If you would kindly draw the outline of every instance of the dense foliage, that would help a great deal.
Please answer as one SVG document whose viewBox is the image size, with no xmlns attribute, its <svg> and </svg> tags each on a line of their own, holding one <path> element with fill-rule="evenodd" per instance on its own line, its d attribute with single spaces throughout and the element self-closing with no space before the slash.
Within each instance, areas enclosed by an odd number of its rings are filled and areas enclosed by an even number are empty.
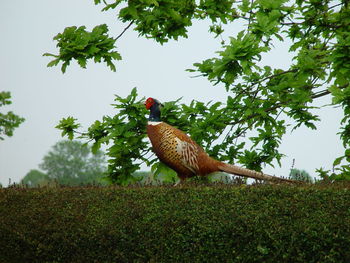
<svg viewBox="0 0 350 263">
<path fill-rule="evenodd" d="M 115 40 L 122 36 L 126 29 L 132 28 L 147 38 L 151 38 L 162 44 L 170 40 L 176 40 L 180 37 L 189 37 L 187 29 L 191 26 L 193 20 L 208 20 L 212 23 L 209 30 L 223 45 L 217 56 L 194 64 L 194 68 L 189 71 L 199 73 L 215 85 L 224 89 L 227 93 L 227 102 L 213 102 L 209 104 L 194 101 L 189 105 L 179 105 L 169 101 L 165 110 L 166 120 L 186 131 L 216 158 L 238 162 L 252 169 L 261 170 L 263 165 L 279 163 L 284 154 L 278 151 L 282 138 L 289 128 L 295 129 L 303 125 L 316 130 L 319 119 L 317 115 L 316 99 L 327 95 L 331 96 L 333 105 L 343 107 L 344 113 L 339 134 L 345 149 L 344 154 L 335 160 L 333 172 L 318 170 L 319 175 L 332 179 L 350 179 L 350 85 L 350 9 L 347 1 L 311 0 L 304 1 L 266 0 L 221 1 L 203 0 L 199 1 L 147 0 L 125 1 L 121 0 L 107 1 L 95 0 L 95 3 L 104 5 L 103 11 L 116 10 L 119 19 L 128 24 L 125 29 Z M 144 133 L 140 125 L 145 122 L 144 113 L 136 103 L 134 90 L 123 102 L 119 97 L 116 107 L 120 109 L 119 115 L 106 118 L 90 127 L 87 137 L 101 143 L 112 140 L 114 145 L 110 149 L 111 163 L 117 164 L 117 168 L 109 170 L 110 177 L 117 182 L 119 174 L 127 178 L 138 166 L 137 161 L 147 161 L 144 157 L 149 147 L 143 140 Z M 79 49 L 80 45 L 64 37 L 65 33 L 56 38 L 59 47 L 73 45 L 61 57 L 63 50 L 51 64 L 66 63 L 65 57 L 76 58 L 79 64 L 85 67 L 86 63 L 80 61 L 91 58 L 100 59 L 101 53 L 96 58 L 94 52 L 90 50 L 90 41 L 84 41 L 83 53 Z M 268 63 L 268 57 L 275 44 L 286 40 L 290 43 L 289 50 L 294 56 L 292 63 L 282 69 Z M 246 29 L 225 40 L 225 35 L 237 24 L 244 25 Z M 251 130 L 257 131 L 249 139 L 254 146 L 246 147 L 247 139 L 242 139 L 242 135 Z M 59 127 L 64 130 L 67 126 L 71 133 L 74 129 L 63 120 Z M 110 128 L 118 122 L 121 126 L 115 134 Z M 127 158 L 122 161 L 116 162 L 124 150 Z M 122 129 L 130 131 L 126 136 L 119 134 Z M 113 52 L 115 46 L 108 46 L 108 52 Z M 70 32 L 77 40 L 79 35 L 74 32 Z M 218 141 L 219 135 L 224 140 Z"/>
<path fill-rule="evenodd" d="M 17 128 L 23 121 L 24 123 L 24 118 L 20 117 L 12 112 L 13 111 L 10 111 L 5 114 L 0 112 L 0 140 L 4 140 L 4 136 L 12 136 L 15 128 Z M 10 92 L 7 92 L 3 91 L 1 92 L 0 93 L 0 107 L 11 104 L 11 96 Z"/>
<path fill-rule="evenodd" d="M 56 66 L 62 61 L 63 63 L 61 67 L 62 72 L 65 72 L 72 59 L 76 59 L 81 67 L 86 68 L 87 60 L 94 58 L 94 62 L 100 63 L 102 60 L 107 63 L 111 70 L 115 71 L 116 69 L 111 60 L 120 60 L 121 58 L 120 54 L 114 50 L 115 40 L 107 36 L 108 29 L 106 25 L 98 25 L 90 32 L 86 31 L 84 25 L 78 28 L 74 26 L 66 28 L 62 34 L 61 33 L 53 38 L 59 42 L 57 46 L 60 50 L 59 56 L 45 52 L 44 56 L 50 56 L 56 58 L 48 64 L 48 67 Z"/>
<path fill-rule="evenodd" d="M 222 185 L 215 187 L 197 187 L 191 186 L 176 188 L 172 187 L 124 188 L 80 188 L 0 189 L 0 253 L 2 262 L 241 262 L 309 262 L 350 262 L 350 212 L 349 208 L 350 192 L 347 187 L 317 187 L 297 188 L 276 186 L 242 187 L 227 187 Z"/>
</svg>

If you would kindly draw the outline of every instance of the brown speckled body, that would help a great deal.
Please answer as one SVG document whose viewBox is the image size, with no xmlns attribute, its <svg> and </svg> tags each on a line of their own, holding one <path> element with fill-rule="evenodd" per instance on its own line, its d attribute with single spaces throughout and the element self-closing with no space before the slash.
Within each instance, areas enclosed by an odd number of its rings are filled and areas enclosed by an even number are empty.
<svg viewBox="0 0 350 263">
<path fill-rule="evenodd" d="M 212 158 L 195 142 L 190 137 L 180 130 L 163 122 L 149 122 L 147 129 L 148 136 L 153 146 L 153 150 L 161 161 L 177 172 L 178 177 L 183 181 L 185 179 L 197 175 L 204 176 L 219 171 L 242 176 L 262 180 L 266 180 L 279 183 L 283 182 L 300 184 L 302 182 L 277 177 L 229 164 L 223 163 Z"/>
<path fill-rule="evenodd" d="M 155 123 L 150 122 L 147 126 L 147 132 L 153 146 L 153 150 L 161 161 L 177 172 L 177 173 L 181 180 L 198 175 L 206 175 L 214 172 L 219 171 L 218 166 L 221 162 L 215 160 L 208 156 L 201 147 L 182 131 L 163 122 Z"/>
</svg>

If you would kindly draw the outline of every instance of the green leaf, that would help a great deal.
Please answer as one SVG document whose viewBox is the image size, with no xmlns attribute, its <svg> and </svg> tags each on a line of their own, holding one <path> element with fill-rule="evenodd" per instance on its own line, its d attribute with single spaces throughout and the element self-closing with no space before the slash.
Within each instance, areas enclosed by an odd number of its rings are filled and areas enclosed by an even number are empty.
<svg viewBox="0 0 350 263">
<path fill-rule="evenodd" d="M 58 59 L 54 59 L 56 60 L 53 60 L 47 64 L 47 67 L 52 67 L 58 65 L 58 63 L 61 61 Z"/>
<path fill-rule="evenodd" d="M 342 156 L 337 158 L 336 158 L 333 163 L 333 166 L 338 166 L 344 158 L 344 156 Z"/>
<path fill-rule="evenodd" d="M 49 53 L 44 53 L 43 56 L 52 56 L 57 58 L 59 56 Z"/>
</svg>

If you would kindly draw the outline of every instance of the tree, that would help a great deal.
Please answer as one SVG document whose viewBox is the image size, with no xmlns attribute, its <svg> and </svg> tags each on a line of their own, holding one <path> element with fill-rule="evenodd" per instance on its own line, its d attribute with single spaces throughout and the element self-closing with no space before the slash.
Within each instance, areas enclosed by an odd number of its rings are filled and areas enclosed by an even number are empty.
<svg viewBox="0 0 350 263">
<path fill-rule="evenodd" d="M 90 147 L 78 141 L 60 141 L 54 145 L 47 155 L 44 156 L 43 161 L 39 166 L 44 171 L 51 180 L 56 180 L 58 184 L 75 186 L 85 184 L 102 183 L 102 179 L 105 171 L 105 159 L 102 151 L 98 151 L 94 154 L 91 153 Z"/>
<path fill-rule="evenodd" d="M 263 165 L 271 165 L 279 163 L 284 154 L 279 151 L 279 145 L 288 128 L 295 130 L 301 126 L 316 129 L 319 118 L 315 112 L 317 99 L 326 96 L 332 96 L 333 105 L 343 107 L 344 113 L 339 134 L 345 149 L 345 153 L 334 161 L 334 169 L 337 173 L 350 177 L 350 85 L 350 10 L 348 1 L 310 0 L 303 1 L 267 0 L 245 0 L 241 1 L 225 0 L 216 1 L 210 0 L 145 0 L 126 1 L 121 0 L 107 1 L 95 0 L 95 4 L 104 4 L 103 11 L 117 10 L 119 19 L 128 24 L 121 34 L 115 38 L 108 36 L 108 25 L 97 26 L 90 32 L 84 27 L 69 27 L 55 37 L 59 51 L 57 55 L 46 53 L 45 55 L 55 57 L 47 66 L 55 66 L 62 62 L 62 73 L 74 58 L 84 69 L 89 59 L 99 62 L 104 61 L 113 70 L 117 70 L 113 61 L 121 59 L 120 53 L 115 50 L 117 41 L 127 29 L 132 28 L 142 36 L 153 39 L 161 44 L 183 37 L 188 38 L 187 28 L 191 26 L 193 20 L 208 20 L 212 23 L 208 30 L 220 41 L 222 46 L 215 57 L 196 63 L 189 71 L 198 73 L 217 86 L 224 88 L 227 93 L 226 103 L 220 102 L 205 103 L 193 100 L 190 105 L 180 104 L 176 101 L 166 103 L 163 114 L 166 121 L 186 131 L 214 157 L 223 160 L 233 160 L 255 170 L 261 170 Z M 122 183 L 130 179 L 133 172 L 138 169 L 140 161 L 157 166 L 154 159 L 146 158 L 150 148 L 144 140 L 145 111 L 138 104 L 137 91 L 133 90 L 127 98 L 116 97 L 118 114 L 96 122 L 83 134 L 85 138 L 94 140 L 94 146 L 98 148 L 103 143 L 113 142 L 108 152 L 109 160 L 108 174 L 116 183 Z M 294 54 L 293 63 L 285 70 L 261 62 L 262 58 L 268 56 L 275 43 L 289 39 L 292 43 L 288 50 Z M 73 117 L 62 120 L 58 126 L 63 132 L 73 138 L 77 126 Z M 222 36 L 225 31 L 239 23 L 245 26 L 244 30 L 226 40 Z M 241 138 L 248 131 L 255 131 L 254 135 L 248 138 Z M 246 147 L 247 139 L 252 142 L 253 147 Z M 222 142 L 218 143 L 218 137 L 223 138 Z"/>
<path fill-rule="evenodd" d="M 306 182 L 311 183 L 313 182 L 313 178 L 311 177 L 309 173 L 308 173 L 304 170 L 295 169 L 293 168 L 290 173 L 289 176 L 290 179 L 295 180 L 305 181 Z"/>
<path fill-rule="evenodd" d="M 13 134 L 15 128 L 19 127 L 19 126 L 23 121 L 24 123 L 24 118 L 20 117 L 16 115 L 11 111 L 10 111 L 5 114 L 0 112 L 0 140 L 4 140 L 4 135 L 7 136 L 11 137 Z M 11 96 L 10 92 L 7 92 L 3 91 L 1 92 L 0 93 L 0 107 L 11 104 Z"/>
<path fill-rule="evenodd" d="M 48 185 L 50 182 L 51 181 L 47 174 L 35 169 L 31 169 L 21 181 L 21 184 L 26 185 L 29 187 L 38 187 Z"/>
</svg>

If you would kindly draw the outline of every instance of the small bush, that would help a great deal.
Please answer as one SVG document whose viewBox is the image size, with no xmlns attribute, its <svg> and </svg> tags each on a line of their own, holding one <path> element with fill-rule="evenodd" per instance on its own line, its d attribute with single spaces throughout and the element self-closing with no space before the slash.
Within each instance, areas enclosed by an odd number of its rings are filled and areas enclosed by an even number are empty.
<svg viewBox="0 0 350 263">
<path fill-rule="evenodd" d="M 236 187 L 223 185 L 209 186 L 189 186 L 176 187 L 131 187 L 127 188 L 113 187 L 108 188 L 96 187 L 72 188 L 12 189 L 0 189 L 0 253 L 2 262 L 304 262 L 350 262 L 350 191 L 348 186 L 314 186 L 302 187 L 261 185 Z"/>
</svg>

